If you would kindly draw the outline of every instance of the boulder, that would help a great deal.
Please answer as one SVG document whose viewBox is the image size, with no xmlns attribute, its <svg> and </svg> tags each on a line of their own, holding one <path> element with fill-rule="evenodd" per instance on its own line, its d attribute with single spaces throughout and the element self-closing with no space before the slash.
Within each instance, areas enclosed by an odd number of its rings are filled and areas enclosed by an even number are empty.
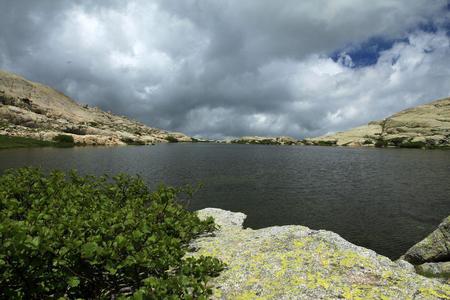
<svg viewBox="0 0 450 300">
<path fill-rule="evenodd" d="M 440 262 L 436 263 L 426 263 L 416 266 L 416 270 L 419 274 L 430 277 L 442 277 L 448 279 L 450 279 L 450 262 Z"/>
<path fill-rule="evenodd" d="M 439 225 L 437 229 L 421 241 L 413 246 L 406 252 L 402 258 L 407 261 L 415 265 L 422 264 L 428 262 L 435 262 L 450 261 L 450 216 L 442 221 Z"/>
<path fill-rule="evenodd" d="M 212 216 L 220 227 L 213 235 L 206 235 L 195 240 L 191 246 L 196 250 L 188 255 L 197 256 L 205 255 L 217 257 L 226 263 L 227 267 L 218 277 L 211 279 L 210 283 L 213 289 L 212 299 L 446 299 L 450 298 L 450 286 L 436 280 L 417 275 L 406 261 L 395 262 L 368 249 L 354 245 L 333 232 L 321 230 L 312 230 L 303 226 L 278 226 L 254 230 L 249 228 L 243 229 L 242 224 L 245 218 L 244 214 L 209 208 L 197 212 L 201 219 Z"/>
</svg>

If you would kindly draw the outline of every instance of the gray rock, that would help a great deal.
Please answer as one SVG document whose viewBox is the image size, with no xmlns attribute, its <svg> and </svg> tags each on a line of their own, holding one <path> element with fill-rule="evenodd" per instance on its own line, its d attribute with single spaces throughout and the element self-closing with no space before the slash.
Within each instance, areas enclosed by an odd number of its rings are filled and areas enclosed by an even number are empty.
<svg viewBox="0 0 450 300">
<path fill-rule="evenodd" d="M 255 230 L 242 228 L 242 223 L 245 218 L 244 214 L 215 209 L 205 209 L 197 213 L 202 219 L 212 215 L 221 228 L 212 236 L 203 236 L 194 241 L 192 245 L 197 251 L 189 254 L 195 256 L 205 255 L 217 257 L 227 264 L 227 268 L 218 277 L 211 279 L 210 283 L 214 290 L 213 299 L 450 299 L 450 286 L 433 279 L 426 278 L 415 273 L 407 262 L 395 262 L 368 249 L 350 243 L 335 233 L 322 230 L 312 230 L 303 226 L 278 226 Z"/>
<path fill-rule="evenodd" d="M 408 262 L 402 259 L 399 259 L 395 261 L 399 266 L 403 268 L 412 272 L 416 271 L 415 270 L 415 266 Z"/>
<path fill-rule="evenodd" d="M 409 249 L 402 258 L 415 265 L 421 264 L 427 262 L 431 262 L 450 261 L 450 216 L 445 219 L 442 222 L 435 231 L 434 231 L 424 239 Z"/>
<path fill-rule="evenodd" d="M 422 275 L 430 277 L 437 277 L 450 278 L 450 262 L 439 262 L 437 263 L 426 263 L 416 266 L 416 272 Z"/>
</svg>

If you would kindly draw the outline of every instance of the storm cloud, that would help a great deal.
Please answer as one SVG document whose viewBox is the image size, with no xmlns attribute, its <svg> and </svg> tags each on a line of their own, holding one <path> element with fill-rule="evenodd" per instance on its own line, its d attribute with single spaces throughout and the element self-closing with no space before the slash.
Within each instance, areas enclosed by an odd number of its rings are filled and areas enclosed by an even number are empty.
<svg viewBox="0 0 450 300">
<path fill-rule="evenodd" d="M 345 129 L 385 117 L 401 109 L 450 95 L 450 13 L 448 0 L 384 0 L 368 2 L 364 0 L 296 0 L 276 1 L 260 0 L 238 1 L 177 0 L 133 1 L 38 1 L 0 0 L 0 67 L 59 89 L 78 101 L 139 120 L 151 126 L 184 132 L 190 135 L 217 138 L 246 135 L 290 135 L 298 138 L 318 135 Z"/>
</svg>

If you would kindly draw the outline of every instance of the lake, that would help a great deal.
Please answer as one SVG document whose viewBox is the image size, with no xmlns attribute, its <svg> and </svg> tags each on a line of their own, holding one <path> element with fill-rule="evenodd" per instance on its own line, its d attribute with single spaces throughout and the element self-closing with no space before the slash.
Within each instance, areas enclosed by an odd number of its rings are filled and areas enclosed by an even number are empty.
<svg viewBox="0 0 450 300">
<path fill-rule="evenodd" d="M 351 242 L 374 250 L 393 259 L 397 258 L 411 246 L 433 231 L 442 219 L 450 214 L 450 151 L 406 149 L 388 149 L 286 146 L 207 144 L 164 144 L 152 146 L 99 147 L 12 149 L 0 151 L 0 171 L 21 166 L 39 166 L 45 169 L 75 169 L 84 174 L 114 174 L 120 172 L 141 175 L 152 188 L 162 182 L 172 185 L 196 184 L 201 182 L 203 187 L 190 202 L 190 209 L 214 207 L 243 212 L 248 215 L 245 226 L 253 228 L 259 228 L 276 225 L 299 224 L 315 229 L 324 229 L 334 231 Z"/>
</svg>

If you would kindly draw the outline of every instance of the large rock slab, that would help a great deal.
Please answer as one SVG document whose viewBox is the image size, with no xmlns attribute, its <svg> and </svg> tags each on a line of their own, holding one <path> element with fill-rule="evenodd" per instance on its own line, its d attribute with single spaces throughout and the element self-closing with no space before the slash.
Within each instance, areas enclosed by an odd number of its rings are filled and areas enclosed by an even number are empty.
<svg viewBox="0 0 450 300">
<path fill-rule="evenodd" d="M 416 274 L 413 267 L 405 261 L 395 262 L 370 250 L 354 245 L 332 232 L 321 230 L 312 230 L 303 226 L 279 226 L 255 230 L 241 228 L 245 215 L 217 209 L 204 209 L 197 213 L 203 219 L 211 215 L 221 227 L 213 236 L 205 236 L 196 240 L 192 245 L 197 251 L 190 254 L 195 256 L 206 255 L 218 257 L 228 265 L 219 277 L 212 279 L 210 283 L 214 288 L 213 298 L 218 299 L 450 299 L 450 286 L 433 279 L 429 279 Z"/>
</svg>

